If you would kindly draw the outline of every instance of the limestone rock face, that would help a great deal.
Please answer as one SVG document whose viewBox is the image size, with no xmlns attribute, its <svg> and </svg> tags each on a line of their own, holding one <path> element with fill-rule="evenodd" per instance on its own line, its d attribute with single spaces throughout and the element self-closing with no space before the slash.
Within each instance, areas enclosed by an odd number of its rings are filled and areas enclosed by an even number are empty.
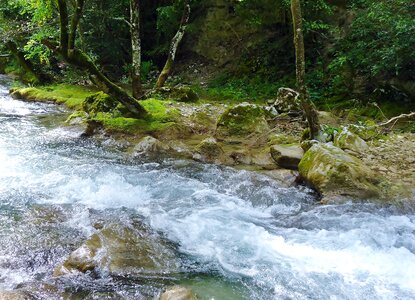
<svg viewBox="0 0 415 300">
<path fill-rule="evenodd" d="M 198 300 L 192 291 L 193 290 L 183 287 L 179 286 L 175 286 L 168 289 L 160 296 L 159 300 Z"/>
<path fill-rule="evenodd" d="M 298 169 L 298 165 L 303 157 L 304 153 L 303 149 L 298 145 L 292 144 L 287 144 L 285 145 L 275 145 L 271 146 L 270 150 L 272 158 L 273 158 L 277 165 L 283 168 L 291 169 L 295 170 Z"/>
<path fill-rule="evenodd" d="M 357 153 L 362 153 L 368 150 L 369 148 L 366 142 L 356 134 L 350 131 L 345 127 L 340 131 L 340 132 L 335 135 L 334 140 L 334 145 L 344 150 L 350 150 Z"/>
<path fill-rule="evenodd" d="M 299 165 L 299 171 L 302 178 L 316 189 L 320 193 L 325 197 L 340 196 L 344 196 L 361 199 L 378 198 L 382 195 L 380 185 L 382 180 L 381 176 L 370 169 L 359 159 L 330 144 L 315 144 L 306 152 Z"/>
<path fill-rule="evenodd" d="M 154 275 L 167 273 L 177 271 L 178 265 L 171 245 L 155 233 L 151 232 L 145 228 L 132 228 L 116 224 L 111 224 L 91 236 L 86 242 L 73 252 L 69 256 L 63 263 L 55 269 L 54 275 L 59 276 L 72 273 L 92 271 L 97 272 L 105 271 L 117 275 L 133 274 L 138 275 Z"/>
<path fill-rule="evenodd" d="M 254 104 L 242 103 L 226 110 L 220 117 L 217 124 L 216 135 L 219 138 L 223 138 L 231 136 L 241 137 L 245 137 L 266 132 L 270 130 L 266 119 L 267 114 L 266 110 L 261 107 Z"/>
</svg>

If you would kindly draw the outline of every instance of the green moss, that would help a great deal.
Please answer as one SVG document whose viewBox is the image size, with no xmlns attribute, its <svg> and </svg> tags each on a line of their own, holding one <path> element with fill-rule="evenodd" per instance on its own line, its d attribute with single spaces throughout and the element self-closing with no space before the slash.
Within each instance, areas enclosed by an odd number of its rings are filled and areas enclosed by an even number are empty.
<svg viewBox="0 0 415 300">
<path fill-rule="evenodd" d="M 107 112 L 98 112 L 93 119 L 102 123 L 105 128 L 111 131 L 128 133 L 132 134 L 137 133 L 149 133 L 164 130 L 176 124 L 180 115 L 179 110 L 172 108 L 168 108 L 165 106 L 166 102 L 154 99 L 150 99 L 148 100 L 144 100 L 140 102 L 149 113 L 149 117 L 143 119 L 139 119 L 120 116 L 114 116 L 114 114 Z"/>
<path fill-rule="evenodd" d="M 108 95 L 101 91 L 96 93 L 85 98 L 83 102 L 82 103 L 82 109 L 86 112 L 93 115 L 97 114 L 99 112 L 110 112 L 114 110 L 117 106 L 117 101 L 112 97 Z"/>
<path fill-rule="evenodd" d="M 54 102 L 59 104 L 63 104 L 72 109 L 81 110 L 83 101 L 89 96 L 90 96 L 96 92 L 94 89 L 75 85 L 60 84 L 54 85 L 38 87 L 34 88 L 34 87 L 20 89 L 16 90 L 15 95 L 24 99 L 29 100 L 43 102 Z"/>
<path fill-rule="evenodd" d="M 161 100 L 151 99 L 147 99 L 149 100 L 144 100 L 140 102 L 149 113 L 150 115 L 149 120 L 151 121 L 166 122 L 176 122 L 180 116 L 180 112 L 176 109 L 174 108 L 170 108 L 166 107 L 166 102 Z"/>
<path fill-rule="evenodd" d="M 228 109 L 222 114 L 218 122 L 218 128 L 219 134 L 243 136 L 244 135 L 262 131 L 267 129 L 268 127 L 266 120 L 265 121 L 266 112 L 263 108 L 255 105 L 247 104 L 248 103 L 235 106 Z"/>
</svg>

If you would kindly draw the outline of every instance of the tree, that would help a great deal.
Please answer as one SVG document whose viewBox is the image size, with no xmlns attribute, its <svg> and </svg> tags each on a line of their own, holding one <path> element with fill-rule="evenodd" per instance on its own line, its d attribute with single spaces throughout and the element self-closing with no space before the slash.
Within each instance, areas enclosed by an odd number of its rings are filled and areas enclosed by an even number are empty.
<svg viewBox="0 0 415 300">
<path fill-rule="evenodd" d="M 81 50 L 77 49 L 75 45 L 78 26 L 82 16 L 85 0 L 76 0 L 74 10 L 72 15 L 71 22 L 69 22 L 69 17 L 67 0 L 57 0 L 60 25 L 60 33 L 59 44 L 48 40 L 44 40 L 44 43 L 55 52 L 62 56 L 64 60 L 73 65 L 94 75 L 106 88 L 108 93 L 111 95 L 121 103 L 133 114 L 137 117 L 143 117 L 147 115 L 147 113 L 143 106 L 138 103 L 137 100 L 130 96 L 125 91 L 115 84 L 106 76 L 100 71 L 90 57 Z"/>
<path fill-rule="evenodd" d="M 184 1 L 184 9 L 181 21 L 178 30 L 176 34 L 173 38 L 170 46 L 167 60 L 161 73 L 160 74 L 156 84 L 156 88 L 160 88 L 163 87 L 166 81 L 171 73 L 178 47 L 185 33 L 185 30 L 189 20 L 190 14 L 191 9 L 190 8 L 189 0 Z"/>
<path fill-rule="evenodd" d="M 138 99 L 142 96 L 143 92 L 141 81 L 141 50 L 140 27 L 140 0 L 130 0 L 130 24 L 131 38 L 132 60 L 132 69 L 131 73 L 132 85 L 132 92 L 134 97 Z"/>
<path fill-rule="evenodd" d="M 303 32 L 302 23 L 302 17 L 300 0 L 291 0 L 291 9 L 293 25 L 294 42 L 296 58 L 296 81 L 300 96 L 301 105 L 305 113 L 310 131 L 310 138 L 313 139 L 318 138 L 320 130 L 318 117 L 317 112 L 314 106 L 309 97 L 306 85 L 305 78 L 305 52 Z"/>
</svg>

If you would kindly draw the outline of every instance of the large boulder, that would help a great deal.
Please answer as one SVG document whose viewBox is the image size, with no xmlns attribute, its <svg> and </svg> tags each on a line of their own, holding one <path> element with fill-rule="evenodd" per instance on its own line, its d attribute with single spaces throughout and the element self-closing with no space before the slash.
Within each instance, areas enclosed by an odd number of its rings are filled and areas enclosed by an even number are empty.
<svg viewBox="0 0 415 300">
<path fill-rule="evenodd" d="M 86 242 L 73 252 L 69 256 L 63 263 L 54 270 L 54 275 L 59 276 L 67 274 L 91 271 L 99 273 L 103 271 L 118 275 L 124 275 L 128 274 L 150 276 L 164 274 L 171 272 L 176 272 L 178 268 L 178 263 L 171 245 L 160 236 L 141 225 L 133 228 L 115 224 L 111 224 L 92 235 Z"/>
<path fill-rule="evenodd" d="M 299 145 L 291 144 L 287 144 L 283 145 L 274 145 L 270 147 L 271 156 L 277 164 L 279 166 L 283 168 L 296 170 L 304 154 L 303 149 Z"/>
<path fill-rule="evenodd" d="M 347 127 L 343 127 L 341 131 L 334 135 L 334 145 L 344 150 L 350 150 L 357 153 L 361 153 L 365 152 L 370 149 L 369 148 L 366 142 L 356 134 L 350 131 L 349 131 Z"/>
<path fill-rule="evenodd" d="M 312 146 L 305 154 L 299 165 L 299 171 L 302 178 L 319 192 L 324 197 L 329 198 L 339 196 L 343 196 L 361 199 L 378 198 L 382 195 L 381 189 L 382 177 L 377 174 L 366 166 L 362 161 L 357 158 L 330 144 L 323 144 L 319 143 Z"/>
<path fill-rule="evenodd" d="M 254 104 L 242 103 L 226 110 L 220 117 L 217 124 L 216 135 L 219 138 L 225 138 L 231 136 L 241 137 L 245 138 L 248 136 L 252 136 L 266 132 L 270 130 L 266 119 L 267 115 L 267 112 L 264 108 Z"/>
</svg>

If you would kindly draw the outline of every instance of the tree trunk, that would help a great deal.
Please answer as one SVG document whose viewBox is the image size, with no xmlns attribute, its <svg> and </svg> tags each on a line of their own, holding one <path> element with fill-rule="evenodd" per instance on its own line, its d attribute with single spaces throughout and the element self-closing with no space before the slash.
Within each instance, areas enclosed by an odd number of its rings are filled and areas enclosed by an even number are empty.
<svg viewBox="0 0 415 300">
<path fill-rule="evenodd" d="M 296 56 L 296 77 L 297 87 L 299 91 L 301 104 L 307 119 L 308 124 L 310 129 L 310 136 L 312 140 L 318 137 L 320 130 L 318 115 L 316 110 L 313 104 L 309 98 L 305 80 L 305 52 L 303 32 L 302 25 L 302 20 L 301 5 L 300 0 L 291 0 L 291 7 L 293 26 L 294 37 L 294 41 Z"/>
<path fill-rule="evenodd" d="M 78 26 L 83 10 L 84 0 L 77 0 L 75 10 L 71 22 L 70 33 L 69 30 L 69 22 L 67 4 L 66 0 L 57 0 L 60 20 L 60 45 L 58 47 L 49 41 L 44 41 L 44 44 L 54 51 L 60 54 L 68 63 L 87 71 L 94 76 L 107 87 L 108 93 L 121 103 L 135 116 L 141 118 L 147 116 L 147 112 L 141 104 L 121 88 L 114 83 L 101 72 L 87 54 L 75 47 L 75 39 Z"/>
<path fill-rule="evenodd" d="M 36 82 L 41 82 L 42 80 L 41 76 L 38 75 L 34 69 L 34 68 L 31 62 L 26 59 L 24 55 L 18 48 L 15 42 L 11 41 L 7 41 L 9 42 L 6 42 L 6 46 L 13 55 L 17 61 L 24 70 L 25 72 L 29 73 L 35 78 Z"/>
<path fill-rule="evenodd" d="M 171 73 L 178 47 L 185 33 L 185 30 L 189 20 L 190 14 L 190 8 L 189 1 L 187 0 L 185 3 L 183 15 L 180 23 L 179 30 L 173 38 L 170 46 L 167 60 L 163 69 L 158 79 L 155 88 L 159 88 L 163 87 L 166 81 Z"/>
<path fill-rule="evenodd" d="M 132 90 L 133 96 L 137 99 L 141 98 L 143 94 L 142 86 L 141 81 L 141 50 L 140 27 L 140 0 L 130 0 L 130 29 L 131 35 L 132 57 L 132 69 L 131 73 L 132 83 Z"/>
</svg>

